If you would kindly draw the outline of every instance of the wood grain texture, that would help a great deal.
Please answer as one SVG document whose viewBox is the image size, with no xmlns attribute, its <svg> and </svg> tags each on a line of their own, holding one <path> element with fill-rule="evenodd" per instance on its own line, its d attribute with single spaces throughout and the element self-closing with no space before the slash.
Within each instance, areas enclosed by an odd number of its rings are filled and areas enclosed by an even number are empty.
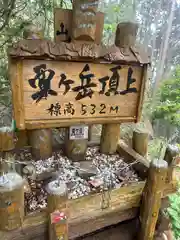
<svg viewBox="0 0 180 240">
<path fill-rule="evenodd" d="M 163 160 L 155 160 L 151 162 L 150 166 L 149 173 L 145 188 L 143 194 L 142 203 L 140 213 L 141 230 L 140 230 L 138 239 L 141 240 L 153 240 L 157 221 L 161 204 L 161 201 L 165 187 L 165 182 L 167 174 L 168 168 L 168 167 L 167 163 Z"/>
<path fill-rule="evenodd" d="M 10 231 L 21 227 L 24 219 L 24 189 L 22 184 L 21 186 L 20 186 L 16 188 L 11 191 L 9 190 L 1 192 L 0 193 L 0 220 L 1 218 L 0 225 L 0 229 L 4 231 Z M 9 205 L 4 206 L 5 202 L 7 204 L 8 201 L 10 205 L 8 206 Z"/>
<path fill-rule="evenodd" d="M 9 49 L 9 56 L 13 58 L 20 59 L 51 59 L 51 60 L 82 61 L 100 62 L 105 61 L 111 63 L 137 64 L 150 64 L 150 59 L 148 53 L 144 50 L 142 46 L 135 46 L 128 48 L 120 48 L 114 45 L 105 47 L 106 46 L 99 45 L 94 43 L 90 43 L 78 41 L 69 43 L 62 42 L 56 43 L 52 42 L 48 40 L 22 40 L 17 43 L 13 45 L 13 47 Z"/>
<path fill-rule="evenodd" d="M 73 39 L 77 40 L 86 41 L 95 41 L 96 37 L 96 33 L 97 23 L 96 18 L 98 7 L 98 0 L 75 0 L 77 1 L 73 2 L 73 21 L 72 35 Z"/>
<path fill-rule="evenodd" d="M 16 124 L 17 128 L 21 129 L 25 129 L 24 107 L 24 97 L 22 89 L 23 89 L 23 81 L 22 77 L 23 65 L 23 61 L 11 60 L 9 64 L 9 72 L 11 84 L 12 92 L 13 103 L 15 103 L 13 110 L 14 119 L 16 120 Z"/>
<path fill-rule="evenodd" d="M 135 162 L 137 163 L 133 164 L 133 168 L 137 171 L 138 175 L 143 179 L 145 179 L 148 175 L 148 171 L 150 164 L 148 160 L 142 156 L 140 155 L 130 147 L 122 140 L 120 140 L 117 147 L 117 151 L 121 157 L 122 157 L 126 160 L 124 161 L 131 163 Z"/>
<path fill-rule="evenodd" d="M 72 38 L 72 10 L 68 9 L 56 8 L 54 10 L 54 39 L 56 43 L 61 42 L 67 42 L 71 40 Z M 58 34 L 61 30 L 61 24 L 65 25 L 64 26 L 64 31 L 67 31 L 67 34 Z"/>
<path fill-rule="evenodd" d="M 41 159 L 46 159 L 52 156 L 52 130 L 50 129 L 37 129 L 33 130 L 29 130 L 28 133 L 29 142 L 32 150 L 32 155 L 36 160 Z"/>
<path fill-rule="evenodd" d="M 135 45 L 136 39 L 138 28 L 138 24 L 130 22 L 122 22 L 117 25 L 115 41 L 115 45 L 121 48 L 128 48 Z"/>
<path fill-rule="evenodd" d="M 69 238 L 73 239 L 76 237 L 81 236 L 100 229 L 101 228 L 123 221 L 134 218 L 137 214 L 137 208 L 140 203 L 141 194 L 145 184 L 146 183 L 142 182 L 137 184 L 132 184 L 131 186 L 113 190 L 111 193 L 111 203 L 109 208 L 101 210 L 102 195 L 98 194 L 92 195 L 74 200 L 69 200 L 67 204 L 69 216 Z M 45 211 L 44 213 L 35 214 L 28 217 L 26 217 L 21 230 L 7 233 L 0 232 L 0 236 L 4 237 L 3 240 L 11 240 L 13 235 L 13 240 L 19 240 L 24 239 L 25 235 L 28 240 L 41 234 L 47 232 L 48 226 L 48 215 Z M 32 237 L 28 239 L 28 234 Z M 34 229 L 34 231 L 31 230 Z"/>
<path fill-rule="evenodd" d="M 63 41 L 68 42 L 72 40 L 72 27 L 73 15 L 73 11 L 68 9 L 66 9 L 56 8 L 54 11 L 54 38 L 56 43 L 62 42 Z M 102 39 L 104 22 L 104 13 L 100 12 L 97 12 L 96 17 L 96 25 L 97 25 L 96 29 L 95 38 L 95 42 L 96 44 L 100 44 Z M 62 35 L 64 34 L 58 35 L 57 33 L 60 29 L 60 24 L 63 23 L 65 27 L 68 31 L 68 34 L 66 35 Z"/>
<path fill-rule="evenodd" d="M 48 192 L 48 205 L 47 209 L 49 214 L 48 213 L 49 223 L 49 240 L 53 240 L 62 235 L 59 234 L 63 234 L 62 230 L 63 231 L 64 230 L 64 240 L 68 240 L 67 223 L 67 222 L 64 224 L 62 224 L 66 226 L 59 225 L 61 232 L 57 232 L 57 224 L 52 223 L 51 220 L 51 214 L 55 212 L 56 211 L 65 212 L 66 216 L 67 214 L 67 191 L 63 189 L 61 193 L 62 194 L 56 194 L 49 191 Z"/>
<path fill-rule="evenodd" d="M 141 183 L 127 187 L 123 187 L 122 189 L 113 190 L 113 200 L 109 209 L 102 210 L 100 206 L 101 199 L 101 195 L 96 195 L 85 197 L 76 200 L 68 201 L 68 207 L 70 211 L 69 228 L 69 238 L 73 239 L 79 236 L 83 236 L 84 235 L 108 226 L 136 217 L 138 213 L 138 208 L 140 204 L 140 200 L 141 196 L 145 183 Z M 48 234 L 48 216 L 47 212 L 33 214 L 26 217 L 24 222 L 22 228 L 9 232 L 0 232 L 0 239 L 7 240 L 31 240 L 38 239 L 47 240 Z M 172 192 L 172 189 L 175 185 L 168 185 L 164 191 L 163 198 L 175 191 L 175 187 Z M 90 205 L 90 209 L 88 208 Z"/>
<path fill-rule="evenodd" d="M 19 149 L 29 145 L 28 140 L 27 131 L 25 130 L 21 130 L 23 131 L 18 131 L 16 134 L 16 138 L 15 147 L 16 149 L 20 148 Z"/>
<path fill-rule="evenodd" d="M 112 154 L 116 153 L 117 149 L 118 142 L 120 138 L 120 124 L 104 124 L 102 128 L 101 139 L 100 145 L 100 149 L 101 153 L 108 154 Z"/>
<path fill-rule="evenodd" d="M 15 148 L 14 139 L 14 133 L 12 132 L 4 132 L 0 131 L 0 151 L 9 151 L 14 149 Z"/>
<path fill-rule="evenodd" d="M 100 94 L 102 89 L 102 85 L 99 80 L 101 78 L 105 76 L 111 77 L 113 73 L 110 70 L 111 67 L 119 66 L 120 65 L 99 64 L 89 64 L 90 71 L 82 73 L 85 74 L 90 73 L 96 75 L 92 77 L 92 81 L 96 86 L 91 88 L 93 92 L 92 97 L 87 96 L 79 100 L 75 100 L 79 93 L 71 90 L 75 87 L 81 86 L 79 75 L 82 71 L 86 64 L 74 62 L 70 63 L 64 62 L 29 60 L 23 61 L 23 75 L 24 87 L 23 89 L 24 97 L 25 119 L 26 127 L 33 128 L 28 125 L 34 123 L 34 128 L 37 128 L 38 122 L 44 122 L 43 128 L 50 127 L 54 127 L 49 124 L 53 122 L 58 126 L 68 126 L 75 123 L 81 123 L 83 122 L 87 124 L 92 121 L 92 123 L 104 121 L 109 122 L 114 121 L 118 122 L 121 118 L 121 121 L 128 121 L 131 119 L 135 122 L 137 115 L 137 105 L 139 101 L 139 95 L 141 90 L 142 78 L 141 79 L 142 71 L 142 67 L 136 66 L 131 67 L 133 71 L 132 78 L 137 80 L 129 87 L 138 89 L 136 93 L 127 93 L 125 96 L 120 93 L 125 90 L 126 90 L 128 73 L 130 66 L 126 65 L 121 65 L 121 69 L 117 71 L 120 76 L 119 86 L 117 90 L 119 94 L 115 95 L 112 91 L 108 97 L 107 95 L 109 88 L 109 80 L 107 80 L 104 93 Z M 35 74 L 33 71 L 33 67 L 41 64 L 46 64 L 47 69 L 52 69 L 55 73 L 50 86 L 52 90 L 57 92 L 57 96 L 48 95 L 46 100 L 44 97 L 38 104 L 32 99 L 32 95 L 39 91 L 38 86 L 36 89 L 31 87 L 28 80 L 34 78 Z M 65 74 L 67 78 L 66 80 L 71 80 L 75 82 L 70 85 L 71 89 L 65 94 L 65 88 L 64 84 L 61 84 L 60 89 L 58 86 L 62 76 L 60 77 L 61 74 Z M 59 106 L 59 110 L 51 112 L 48 109 L 52 106 Z M 70 104 L 73 112 L 68 113 L 67 108 Z M 14 107 L 16 108 L 16 103 Z"/>
<path fill-rule="evenodd" d="M 137 112 L 137 118 L 136 122 L 139 122 L 141 119 L 142 110 L 144 101 L 144 97 L 145 93 L 144 95 L 145 92 L 147 79 L 148 69 L 147 71 L 148 67 L 146 66 L 144 66 L 143 69 L 142 76 L 142 80 L 141 89 L 139 97 L 139 102 Z"/>
<path fill-rule="evenodd" d="M 169 167 L 166 181 L 168 182 L 166 183 L 171 183 L 173 179 L 173 171 L 176 166 L 176 161 L 178 160 L 176 160 L 180 155 L 180 151 L 178 147 L 172 145 L 168 145 L 166 149 L 166 150 L 165 154 L 164 159 L 168 164 Z"/>
<path fill-rule="evenodd" d="M 139 154 L 144 157 L 148 156 L 147 155 L 148 148 L 149 134 L 146 132 L 139 131 L 134 130 L 133 133 L 133 140 L 132 138 L 133 144 L 133 149 Z"/>
<path fill-rule="evenodd" d="M 84 161 L 86 156 L 86 152 L 88 145 L 88 140 L 84 139 L 78 140 L 70 140 L 69 137 L 69 130 L 67 127 L 66 131 L 65 140 L 65 152 L 67 157 L 73 161 Z"/>
</svg>

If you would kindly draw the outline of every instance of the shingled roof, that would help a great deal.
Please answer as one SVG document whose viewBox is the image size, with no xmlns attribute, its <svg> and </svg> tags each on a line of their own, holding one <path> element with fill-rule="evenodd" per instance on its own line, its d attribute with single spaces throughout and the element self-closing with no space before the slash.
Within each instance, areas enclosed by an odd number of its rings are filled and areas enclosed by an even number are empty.
<svg viewBox="0 0 180 240">
<path fill-rule="evenodd" d="M 115 46 L 115 45 L 108 47 L 103 46 L 92 43 L 83 43 L 77 42 L 73 43 L 64 43 L 66 42 L 57 43 L 47 40 L 33 40 L 29 39 L 27 40 L 22 40 L 17 43 L 9 50 L 9 54 L 11 58 L 15 58 L 22 59 L 26 58 L 29 59 L 50 59 L 55 60 L 78 61 L 84 61 L 101 62 L 105 61 L 106 62 L 113 63 L 124 62 L 128 63 L 145 64 L 150 64 L 150 58 L 146 52 L 139 46 L 135 46 L 127 48 L 120 48 Z"/>
</svg>

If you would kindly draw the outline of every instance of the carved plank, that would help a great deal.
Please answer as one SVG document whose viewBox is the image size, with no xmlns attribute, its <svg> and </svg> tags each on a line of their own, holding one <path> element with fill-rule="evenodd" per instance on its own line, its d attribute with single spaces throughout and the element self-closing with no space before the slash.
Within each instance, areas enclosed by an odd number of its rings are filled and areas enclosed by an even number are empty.
<svg viewBox="0 0 180 240">
<path fill-rule="evenodd" d="M 136 121 L 137 113 L 137 109 L 139 101 L 139 97 L 142 81 L 142 66 L 135 66 L 107 64 L 101 64 L 70 62 L 43 61 L 39 60 L 24 60 L 23 63 L 22 75 L 23 87 L 21 87 L 20 95 L 24 94 L 24 99 L 21 104 L 25 110 L 24 120 L 27 128 L 44 128 L 57 126 L 67 126 L 78 123 L 94 123 L 99 122 L 103 123 L 103 121 L 108 123 L 121 121 Z M 120 78 L 118 85 L 117 90 L 112 89 L 110 80 L 113 74 L 118 74 Z M 131 77 L 136 80 L 131 84 L 130 88 L 133 88 L 136 92 L 126 91 L 129 71 L 133 72 Z M 38 71 L 42 71 L 41 77 L 45 80 L 34 79 Z M 39 88 L 46 85 L 48 85 L 47 95 Z M 102 82 L 98 79 L 108 76 L 107 82 Z M 83 81 L 82 75 L 85 76 L 88 74 L 92 74 L 88 81 L 86 77 Z M 19 107 L 14 100 L 14 105 L 15 111 L 18 111 Z M 111 69 L 115 67 L 121 68 L 115 73 Z M 44 123 L 42 127 L 39 123 Z M 33 124 L 33 127 L 27 124 Z M 50 74 L 53 74 L 52 79 Z M 91 86 L 87 87 L 88 83 Z"/>
</svg>

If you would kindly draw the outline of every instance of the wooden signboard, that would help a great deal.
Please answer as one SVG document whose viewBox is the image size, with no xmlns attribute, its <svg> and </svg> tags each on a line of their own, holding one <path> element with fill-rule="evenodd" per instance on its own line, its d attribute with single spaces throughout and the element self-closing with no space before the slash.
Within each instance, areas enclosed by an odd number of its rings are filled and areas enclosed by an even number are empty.
<svg viewBox="0 0 180 240">
<path fill-rule="evenodd" d="M 14 61 L 11 65 L 11 75 L 17 78 L 12 80 L 13 96 L 15 101 L 14 108 L 15 117 L 18 129 L 34 129 L 73 125 L 78 124 L 107 123 L 116 123 L 128 121 L 135 122 L 138 118 L 141 107 L 141 102 L 144 91 L 144 68 L 139 65 L 130 65 L 132 66 L 117 64 L 97 63 L 79 62 L 32 60 L 25 59 L 20 61 Z"/>
</svg>

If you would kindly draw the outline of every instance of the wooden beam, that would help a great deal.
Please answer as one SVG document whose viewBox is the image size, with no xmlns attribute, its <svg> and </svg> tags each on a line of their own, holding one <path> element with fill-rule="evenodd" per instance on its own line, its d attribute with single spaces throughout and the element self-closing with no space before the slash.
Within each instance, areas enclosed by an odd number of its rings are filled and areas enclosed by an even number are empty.
<svg viewBox="0 0 180 240">
<path fill-rule="evenodd" d="M 82 236 L 105 227 L 113 225 L 126 220 L 132 219 L 139 214 L 138 213 L 140 204 L 141 195 L 145 184 L 146 183 L 142 182 L 140 183 L 131 185 L 131 186 L 118 189 L 112 190 L 111 199 L 111 204 L 109 208 L 102 210 L 100 206 L 101 199 L 101 195 L 99 194 L 92 195 L 85 197 L 80 198 L 76 200 L 68 200 L 68 207 L 70 215 L 69 218 L 69 238 L 74 239 L 75 237 Z M 0 239 L 7 240 L 24 240 L 26 237 L 26 240 L 38 239 L 39 240 L 48 240 L 48 213 L 46 209 L 44 212 L 32 214 L 26 217 L 24 222 L 21 228 L 10 232 L 0 232 Z M 172 187 L 175 192 L 175 184 L 173 185 L 166 185 L 163 197 L 166 197 L 167 195 L 172 193 Z"/>
<path fill-rule="evenodd" d="M 145 182 L 141 182 L 138 184 L 133 184 L 130 186 L 112 190 L 111 195 L 111 200 L 110 207 L 102 210 L 101 205 L 102 200 L 102 196 L 100 193 L 98 194 L 91 195 L 74 200 L 69 200 L 67 204 L 68 208 L 69 216 L 69 238 L 73 239 L 76 237 L 84 235 L 100 229 L 104 227 L 119 223 L 119 222 L 134 218 L 137 214 L 142 192 L 144 187 Z M 47 211 L 43 213 L 34 214 L 26 217 L 21 229 L 9 232 L 0 232 L 0 239 L 7 240 L 23 240 L 26 235 L 26 240 L 30 240 L 42 234 L 47 232 L 48 226 L 48 213 Z"/>
<path fill-rule="evenodd" d="M 135 162 L 137 163 L 133 164 L 133 168 L 137 171 L 138 175 L 143 179 L 145 179 L 147 177 L 148 173 L 148 171 L 150 164 L 148 160 L 140 155 L 136 152 L 122 140 L 120 140 L 117 147 L 117 151 L 120 155 L 120 156 L 124 158 L 125 161 L 131 163 Z"/>
</svg>

